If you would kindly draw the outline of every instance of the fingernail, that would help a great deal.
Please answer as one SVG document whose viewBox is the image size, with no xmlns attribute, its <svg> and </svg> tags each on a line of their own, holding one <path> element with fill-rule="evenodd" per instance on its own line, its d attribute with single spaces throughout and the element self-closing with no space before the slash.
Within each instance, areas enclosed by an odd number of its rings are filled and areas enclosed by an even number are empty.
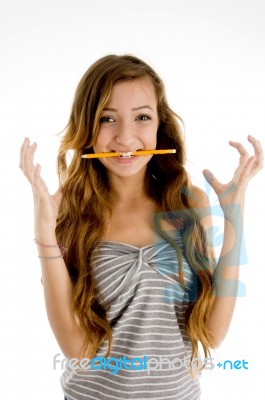
<svg viewBox="0 0 265 400">
<path fill-rule="evenodd" d="M 248 138 L 253 141 L 257 141 L 256 140 L 252 135 L 249 135 Z"/>
</svg>

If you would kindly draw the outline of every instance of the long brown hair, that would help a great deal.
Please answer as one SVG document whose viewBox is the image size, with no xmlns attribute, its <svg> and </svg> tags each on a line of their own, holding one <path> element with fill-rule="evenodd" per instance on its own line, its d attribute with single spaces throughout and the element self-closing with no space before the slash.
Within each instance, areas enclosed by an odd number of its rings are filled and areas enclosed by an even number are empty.
<svg viewBox="0 0 265 400">
<path fill-rule="evenodd" d="M 177 153 L 164 157 L 152 157 L 148 164 L 145 179 L 146 192 L 157 203 L 159 211 L 169 213 L 169 219 L 174 219 L 174 210 L 181 210 L 186 219 L 182 229 L 184 244 L 184 254 L 196 275 L 196 299 L 191 299 L 187 313 L 186 330 L 192 342 L 193 352 L 192 356 L 198 356 L 198 341 L 202 344 L 206 357 L 211 346 L 210 334 L 207 329 L 207 321 L 211 308 L 213 298 L 212 281 L 213 262 L 208 247 L 206 235 L 200 221 L 200 217 L 193 207 L 192 197 L 194 190 L 184 166 L 185 162 L 185 152 L 183 134 L 183 123 L 180 117 L 169 108 L 163 83 L 155 71 L 143 61 L 131 55 L 108 55 L 98 60 L 90 67 L 82 78 L 77 88 L 69 121 L 61 141 L 58 158 L 58 172 L 63 191 L 63 196 L 58 216 L 56 232 L 58 238 L 68 249 L 65 260 L 73 285 L 74 298 L 73 309 L 87 348 L 93 346 L 93 355 L 106 337 L 109 341 L 108 356 L 112 346 L 112 329 L 106 317 L 106 310 L 99 304 L 98 295 L 91 268 L 93 254 L 104 234 L 104 219 L 103 210 L 111 215 L 112 210 L 109 184 L 105 167 L 96 159 L 81 159 L 82 154 L 92 152 L 98 135 L 100 115 L 109 99 L 114 84 L 119 81 L 146 78 L 151 79 L 157 96 L 157 108 L 159 119 L 159 126 L 157 134 L 157 148 L 175 148 Z M 179 263 L 179 274 L 180 284 L 184 285 L 182 266 L 182 252 L 161 227 L 158 213 L 155 219 L 155 226 L 159 233 L 175 247 Z M 69 150 L 74 150 L 71 162 L 67 165 L 67 154 Z"/>
</svg>

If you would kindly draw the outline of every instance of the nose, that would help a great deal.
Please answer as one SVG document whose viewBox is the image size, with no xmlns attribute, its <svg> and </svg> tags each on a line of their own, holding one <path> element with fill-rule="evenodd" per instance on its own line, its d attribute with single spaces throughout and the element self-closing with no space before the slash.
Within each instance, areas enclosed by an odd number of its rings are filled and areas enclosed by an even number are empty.
<svg viewBox="0 0 265 400">
<path fill-rule="evenodd" d="M 122 150 L 133 150 L 133 146 L 135 142 L 135 135 L 134 130 L 130 123 L 122 122 L 121 122 L 117 128 L 115 139 L 116 143 L 120 145 L 120 147 L 123 147 Z"/>
</svg>

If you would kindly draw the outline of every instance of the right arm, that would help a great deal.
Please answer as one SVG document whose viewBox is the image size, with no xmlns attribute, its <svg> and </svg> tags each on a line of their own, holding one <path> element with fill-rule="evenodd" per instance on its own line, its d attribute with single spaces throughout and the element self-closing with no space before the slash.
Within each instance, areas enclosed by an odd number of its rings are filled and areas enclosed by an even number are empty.
<svg viewBox="0 0 265 400">
<path fill-rule="evenodd" d="M 71 280 L 63 258 L 50 259 L 48 258 L 40 258 L 42 273 L 42 279 L 46 309 L 49 322 L 53 332 L 64 355 L 68 358 L 82 358 L 84 347 L 84 341 L 79 331 L 73 311 L 73 288 Z M 35 230 L 35 238 L 38 243 L 47 245 L 55 245 L 57 242 L 55 231 L 56 227 L 56 220 L 60 203 L 62 196 L 62 191 L 61 187 L 52 197 L 49 193 L 46 185 L 40 175 L 41 168 L 37 163 L 36 167 L 33 162 L 34 154 L 37 147 L 36 143 L 31 144 L 27 137 L 22 144 L 20 155 L 20 167 L 30 183 L 33 191 L 34 202 Z M 39 256 L 44 257 L 50 257 L 59 256 L 61 252 L 59 247 L 48 247 L 37 244 Z"/>
</svg>

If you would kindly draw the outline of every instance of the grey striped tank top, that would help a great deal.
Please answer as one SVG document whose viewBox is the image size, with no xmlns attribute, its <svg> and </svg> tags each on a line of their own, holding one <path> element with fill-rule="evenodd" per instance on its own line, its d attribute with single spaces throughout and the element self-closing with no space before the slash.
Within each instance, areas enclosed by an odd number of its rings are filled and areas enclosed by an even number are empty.
<svg viewBox="0 0 265 400">
<path fill-rule="evenodd" d="M 93 360 L 85 360 L 83 368 L 74 368 L 68 361 L 65 366 L 65 370 L 61 378 L 61 383 L 64 394 L 68 400 L 117 400 L 132 399 L 143 400 L 147 399 L 160 400 L 200 400 L 200 387 L 198 379 L 193 380 L 190 375 L 188 363 L 191 353 L 191 344 L 185 332 L 185 313 L 188 303 L 188 289 L 192 284 L 193 274 L 187 262 L 183 257 L 183 266 L 185 285 L 184 290 L 178 282 L 178 262 L 175 249 L 165 240 L 159 240 L 156 244 L 140 248 L 119 242 L 105 241 L 101 242 L 93 261 L 93 269 L 96 283 L 99 289 L 99 301 L 107 309 L 107 317 L 112 327 L 113 337 L 113 345 L 108 359 L 104 358 L 108 345 L 107 340 L 100 346 Z M 174 232 L 174 239 L 183 250 L 182 239 L 179 233 Z"/>
</svg>

